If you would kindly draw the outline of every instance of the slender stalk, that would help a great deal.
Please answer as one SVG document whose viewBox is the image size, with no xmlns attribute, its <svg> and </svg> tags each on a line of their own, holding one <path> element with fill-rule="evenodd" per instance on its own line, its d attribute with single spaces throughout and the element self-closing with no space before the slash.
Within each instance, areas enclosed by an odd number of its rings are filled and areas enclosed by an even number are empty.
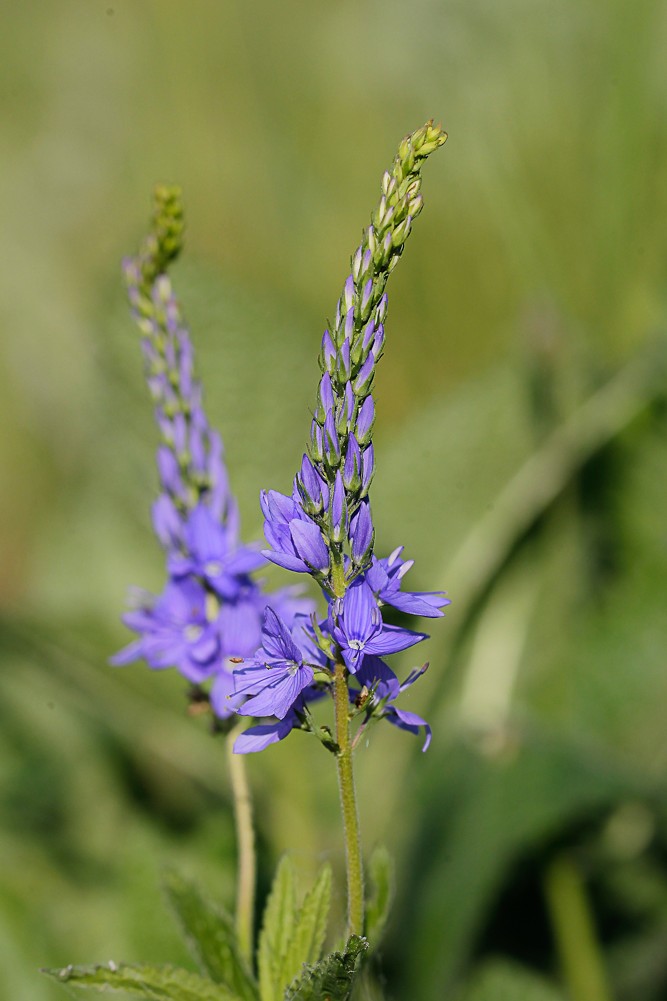
<svg viewBox="0 0 667 1001">
<path fill-rule="evenodd" d="M 557 857 L 548 867 L 544 875 L 545 894 L 565 982 L 572 1001 L 612 1001 L 590 906 L 581 875 L 572 859 L 564 854 Z"/>
<path fill-rule="evenodd" d="M 243 957 L 250 963 L 252 958 L 253 946 L 253 932 L 256 871 L 255 841 L 252 814 L 252 804 L 243 755 L 233 754 L 233 746 L 236 738 L 243 729 L 247 721 L 242 716 L 240 721 L 227 736 L 227 756 L 232 789 L 237 840 L 237 852 L 238 862 L 235 924 L 239 949 Z"/>
<path fill-rule="evenodd" d="M 353 773 L 352 752 L 349 725 L 349 704 L 346 671 L 344 664 L 338 661 L 335 665 L 334 682 L 334 696 L 336 741 L 338 745 L 337 761 L 340 799 L 343 818 L 347 879 L 348 901 L 348 935 L 363 934 L 364 914 L 364 889 L 360 833 Z"/>
</svg>

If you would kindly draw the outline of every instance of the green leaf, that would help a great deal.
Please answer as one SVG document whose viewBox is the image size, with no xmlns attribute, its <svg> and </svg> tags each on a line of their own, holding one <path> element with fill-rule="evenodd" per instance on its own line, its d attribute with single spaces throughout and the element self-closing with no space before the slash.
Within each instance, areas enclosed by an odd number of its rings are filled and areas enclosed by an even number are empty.
<svg viewBox="0 0 667 1001">
<path fill-rule="evenodd" d="M 230 916 L 220 907 L 203 897 L 197 887 L 173 871 L 168 871 L 164 879 L 164 887 L 188 945 L 201 970 L 215 981 L 224 985 L 244 1001 L 257 1001 L 259 995 L 253 976 L 239 951 L 234 925 Z"/>
<path fill-rule="evenodd" d="M 474 978 L 469 990 L 465 993 L 463 1001 L 564 1001 L 564 995 L 546 980 L 517 965 L 500 961 L 490 963 Z"/>
<path fill-rule="evenodd" d="M 261 1001 L 280 1001 L 285 985 L 282 979 L 283 962 L 293 937 L 296 912 L 295 878 L 292 863 L 286 855 L 279 862 L 263 917 L 263 924 L 259 940 L 258 957 L 259 984 Z"/>
<path fill-rule="evenodd" d="M 369 948 L 366 939 L 353 935 L 348 941 L 344 952 L 335 952 L 329 955 L 313 966 L 306 967 L 300 978 L 285 991 L 283 1001 L 349 1001 L 362 955 Z"/>
<path fill-rule="evenodd" d="M 290 984 L 300 973 L 304 964 L 314 964 L 319 960 L 326 933 L 326 928 L 331 899 L 332 872 L 329 865 L 325 865 L 320 872 L 314 885 L 306 896 L 296 919 L 293 934 L 283 962 L 281 974 L 281 989 Z"/>
<path fill-rule="evenodd" d="M 379 845 L 372 853 L 368 863 L 368 879 L 371 890 L 366 906 L 366 936 L 372 946 L 377 945 L 381 938 L 385 927 L 394 895 L 394 868 L 393 861 L 387 850 L 383 845 Z"/>
<path fill-rule="evenodd" d="M 69 986 L 95 989 L 101 992 L 124 992 L 134 997 L 151 1001 L 240 1001 L 239 997 L 223 986 L 184 969 L 168 966 L 156 967 L 144 965 L 130 966 L 111 963 L 106 966 L 69 967 L 59 970 L 43 970 L 46 974 Z"/>
</svg>

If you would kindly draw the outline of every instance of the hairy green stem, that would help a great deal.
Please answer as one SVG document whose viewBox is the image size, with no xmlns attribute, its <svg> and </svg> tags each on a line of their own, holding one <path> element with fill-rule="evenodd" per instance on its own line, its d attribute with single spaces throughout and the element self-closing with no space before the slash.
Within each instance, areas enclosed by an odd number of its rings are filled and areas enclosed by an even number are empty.
<svg viewBox="0 0 667 1001">
<path fill-rule="evenodd" d="M 237 874 L 237 892 L 235 922 L 239 949 L 243 957 L 250 963 L 253 951 L 253 932 L 256 871 L 255 841 L 252 814 L 252 804 L 243 755 L 234 754 L 233 747 L 236 738 L 242 731 L 247 721 L 242 716 L 240 721 L 229 734 L 227 738 L 227 756 L 232 789 L 237 842 L 238 869 Z"/>
<path fill-rule="evenodd" d="M 337 761 L 340 799 L 343 818 L 347 879 L 348 901 L 348 935 L 363 935 L 364 915 L 364 893 L 361 843 L 353 773 L 352 752 L 349 723 L 349 705 L 346 667 L 338 661 L 335 665 L 334 678 L 335 733 L 338 746 Z"/>
</svg>

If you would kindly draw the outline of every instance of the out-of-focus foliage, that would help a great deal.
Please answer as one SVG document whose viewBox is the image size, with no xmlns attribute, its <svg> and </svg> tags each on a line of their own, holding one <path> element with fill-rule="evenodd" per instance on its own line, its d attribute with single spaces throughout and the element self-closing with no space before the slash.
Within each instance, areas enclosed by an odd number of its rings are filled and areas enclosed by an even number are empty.
<svg viewBox="0 0 667 1001">
<path fill-rule="evenodd" d="M 154 182 L 175 181 L 184 187 L 188 224 L 185 259 L 173 275 L 193 330 L 209 411 L 222 431 L 247 537 L 259 534 L 258 488 L 286 489 L 306 439 L 322 329 L 398 138 L 432 115 L 450 131 L 448 145 L 424 178 L 425 207 L 390 291 L 387 350 L 378 373 L 377 475 L 373 491 L 380 550 L 405 542 L 417 588 L 447 587 L 453 603 L 444 622 L 432 623 L 431 668 L 412 707 L 432 721 L 436 738 L 425 757 L 408 735 L 377 728 L 357 759 L 366 847 L 382 841 L 397 858 L 397 895 L 376 975 L 388 998 L 484 998 L 516 976 L 538 996 L 580 991 L 589 974 L 615 1001 L 660 1001 L 667 991 L 667 662 L 665 275 L 667 271 L 667 16 L 659 0 L 508 0 L 249 4 L 167 0 L 31 0 L 5 9 L 0 39 L 2 98 L 0 434 L 0 647 L 0 993 L 10 998 L 52 1001 L 63 996 L 36 968 L 85 961 L 188 962 L 157 889 L 163 864 L 185 870 L 229 906 L 233 895 L 233 839 L 222 749 L 201 720 L 186 717 L 179 678 L 140 667 L 112 670 L 105 661 L 126 639 L 119 620 L 127 584 L 161 587 L 161 559 L 149 526 L 155 440 L 135 335 L 124 301 L 117 262 L 143 235 Z M 275 858 L 286 849 L 309 880 L 326 859 L 343 871 L 332 764 L 297 734 L 250 762 L 260 831 L 264 895 Z"/>
</svg>

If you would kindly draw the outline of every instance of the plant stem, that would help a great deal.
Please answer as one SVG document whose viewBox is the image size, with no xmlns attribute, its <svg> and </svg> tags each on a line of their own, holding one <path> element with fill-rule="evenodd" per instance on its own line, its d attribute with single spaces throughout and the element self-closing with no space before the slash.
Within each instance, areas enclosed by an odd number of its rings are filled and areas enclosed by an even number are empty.
<svg viewBox="0 0 667 1001">
<path fill-rule="evenodd" d="M 344 833 L 346 860 L 348 903 L 348 935 L 363 935 L 364 913 L 364 889 L 360 834 L 353 773 L 352 752 L 349 727 L 349 708 L 348 689 L 345 665 L 336 661 L 334 675 L 335 735 L 338 746 L 337 759 L 339 787 Z"/>
<path fill-rule="evenodd" d="M 235 924 L 239 949 L 243 957 L 250 963 L 252 958 L 253 940 L 254 907 L 256 872 L 255 840 L 252 813 L 252 804 L 243 755 L 233 754 L 233 744 L 247 721 L 243 717 L 227 736 L 227 756 L 232 789 L 237 840 L 238 870 Z"/>
<path fill-rule="evenodd" d="M 566 986 L 572 1001 L 611 1001 L 611 996 L 595 930 L 593 918 L 582 878 L 574 861 L 563 853 L 552 861 L 545 872 L 544 881 L 546 898 Z"/>
</svg>

